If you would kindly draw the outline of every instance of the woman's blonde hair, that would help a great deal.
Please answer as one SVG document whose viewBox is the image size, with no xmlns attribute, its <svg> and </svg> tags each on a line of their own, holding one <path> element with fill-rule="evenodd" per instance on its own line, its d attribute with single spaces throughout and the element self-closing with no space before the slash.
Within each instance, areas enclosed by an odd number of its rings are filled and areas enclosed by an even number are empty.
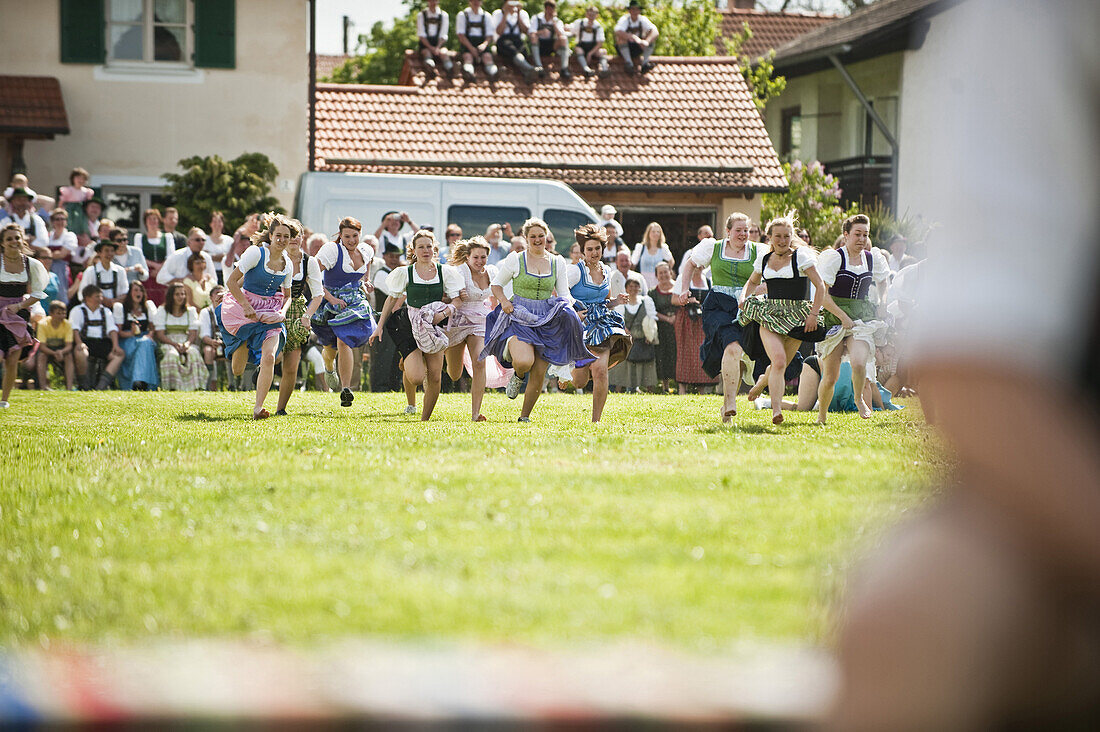
<svg viewBox="0 0 1100 732">
<path fill-rule="evenodd" d="M 537 227 L 541 227 L 547 234 L 551 231 L 546 222 L 541 219 L 541 218 L 533 217 L 525 221 L 521 228 L 521 233 L 526 240 L 528 231 L 532 228 Z"/>
<path fill-rule="evenodd" d="M 651 230 L 655 228 L 660 232 L 660 240 L 658 246 L 663 247 L 667 245 L 666 236 L 660 224 L 656 221 L 652 221 L 647 226 L 643 235 L 642 240 L 643 245 L 647 248 L 649 247 L 650 235 Z"/>
<path fill-rule="evenodd" d="M 492 250 L 484 236 L 476 235 L 468 239 L 461 240 L 452 246 L 449 264 L 456 266 L 466 262 L 471 251 L 475 249 L 484 249 L 487 255 Z"/>
<path fill-rule="evenodd" d="M 725 223 L 725 228 L 727 231 L 731 229 L 734 221 L 744 221 L 751 229 L 752 225 L 752 220 L 748 215 L 741 212 L 735 212 L 730 214 Z"/>
<path fill-rule="evenodd" d="M 32 254 L 34 250 L 27 243 L 25 231 L 22 226 L 17 223 L 12 222 L 3 226 L 0 230 L 0 242 L 9 230 L 17 232 L 20 243 L 20 248 L 23 254 L 28 256 Z"/>
<path fill-rule="evenodd" d="M 415 252 L 415 247 L 417 240 L 425 237 L 431 240 L 435 256 L 433 259 L 438 256 L 439 248 L 439 244 L 433 231 L 425 229 L 420 229 L 410 238 L 406 251 L 407 264 L 414 264 L 418 261 Z"/>
<path fill-rule="evenodd" d="M 301 224 L 291 218 L 273 212 L 269 212 L 260 216 L 259 228 L 251 235 L 250 240 L 253 245 L 259 245 L 271 242 L 271 234 L 276 227 L 283 226 L 288 228 L 292 239 L 302 234 Z"/>
</svg>

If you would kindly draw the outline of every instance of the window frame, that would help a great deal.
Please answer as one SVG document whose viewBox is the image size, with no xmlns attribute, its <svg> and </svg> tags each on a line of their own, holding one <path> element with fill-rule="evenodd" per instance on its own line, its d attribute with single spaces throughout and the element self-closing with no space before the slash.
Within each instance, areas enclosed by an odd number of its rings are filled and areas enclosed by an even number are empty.
<svg viewBox="0 0 1100 732">
<path fill-rule="evenodd" d="M 105 47 L 106 53 L 105 68 L 112 69 L 147 70 L 156 69 L 190 71 L 194 69 L 195 34 L 194 29 L 195 16 L 193 0 L 183 0 L 184 10 L 184 19 L 182 23 L 156 23 L 154 15 L 156 0 L 143 0 L 142 41 L 143 58 L 139 60 L 131 59 L 116 59 L 113 55 L 112 28 L 118 25 L 133 26 L 137 24 L 117 22 L 112 19 L 112 3 L 116 0 L 105 0 Z M 181 61 L 155 61 L 155 31 L 158 26 L 163 27 L 178 28 L 182 27 L 184 31 L 184 44 Z"/>
</svg>

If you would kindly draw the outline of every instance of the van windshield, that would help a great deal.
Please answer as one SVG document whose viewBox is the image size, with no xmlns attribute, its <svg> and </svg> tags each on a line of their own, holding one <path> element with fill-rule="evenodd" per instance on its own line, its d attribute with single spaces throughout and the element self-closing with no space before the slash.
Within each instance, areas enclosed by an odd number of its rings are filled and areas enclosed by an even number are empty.
<svg viewBox="0 0 1100 732">
<path fill-rule="evenodd" d="M 447 224 L 456 224 L 462 229 L 464 238 L 480 235 L 484 236 L 488 227 L 494 223 L 502 224 L 510 223 L 515 234 L 519 234 L 523 223 L 531 216 L 530 209 L 522 207 L 456 205 L 448 207 Z"/>
<path fill-rule="evenodd" d="M 575 241 L 574 230 L 582 225 L 595 222 L 590 216 L 582 212 L 560 209 L 549 208 L 545 210 L 544 219 L 552 231 L 556 241 L 556 251 L 567 258 L 569 251 Z"/>
</svg>

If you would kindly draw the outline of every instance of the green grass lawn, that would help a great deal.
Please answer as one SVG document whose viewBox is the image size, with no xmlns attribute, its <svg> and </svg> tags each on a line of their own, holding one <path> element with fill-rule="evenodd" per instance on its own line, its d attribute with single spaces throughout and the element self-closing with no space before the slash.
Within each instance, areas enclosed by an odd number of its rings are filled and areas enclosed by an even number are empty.
<svg viewBox="0 0 1100 732">
<path fill-rule="evenodd" d="M 794 414 L 779 428 L 741 401 L 736 427 L 718 423 L 719 396 L 611 396 L 602 425 L 589 424 L 590 397 L 543 395 L 528 425 L 514 422 L 520 405 L 495 394 L 486 398 L 487 423 L 470 424 L 468 395 L 445 395 L 428 425 L 400 413 L 405 401 L 398 394 L 359 394 L 352 409 L 340 409 L 336 395 L 299 394 L 291 401 L 291 417 L 251 421 L 251 394 L 16 393 L 0 420 L 0 646 L 50 639 L 106 643 L 199 636 L 261 638 L 304 644 L 351 635 L 517 641 L 541 646 L 621 638 L 651 640 L 695 650 L 716 650 L 744 640 L 820 641 L 829 634 L 829 611 L 853 554 L 899 513 L 921 502 L 940 471 L 938 442 L 912 400 L 902 412 L 832 416 L 828 428 L 816 427 L 813 414 Z"/>
</svg>

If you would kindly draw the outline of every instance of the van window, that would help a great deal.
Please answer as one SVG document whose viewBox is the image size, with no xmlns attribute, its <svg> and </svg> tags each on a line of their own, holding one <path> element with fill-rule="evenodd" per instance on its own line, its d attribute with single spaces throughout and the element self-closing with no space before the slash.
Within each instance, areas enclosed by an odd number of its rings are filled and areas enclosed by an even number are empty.
<svg viewBox="0 0 1100 732">
<path fill-rule="evenodd" d="M 486 206 L 465 205 L 453 205 L 448 208 L 447 224 L 456 224 L 462 228 L 464 239 L 477 235 L 484 235 L 488 227 L 493 223 L 511 223 L 514 235 L 520 234 L 521 225 L 531 216 L 530 210 L 524 207 Z"/>
<path fill-rule="evenodd" d="M 593 223 L 591 217 L 582 212 L 550 208 L 545 210 L 544 219 L 552 231 L 556 241 L 556 248 L 557 252 L 568 258 L 568 252 L 575 241 L 574 230 L 580 226 L 589 223 Z"/>
</svg>

